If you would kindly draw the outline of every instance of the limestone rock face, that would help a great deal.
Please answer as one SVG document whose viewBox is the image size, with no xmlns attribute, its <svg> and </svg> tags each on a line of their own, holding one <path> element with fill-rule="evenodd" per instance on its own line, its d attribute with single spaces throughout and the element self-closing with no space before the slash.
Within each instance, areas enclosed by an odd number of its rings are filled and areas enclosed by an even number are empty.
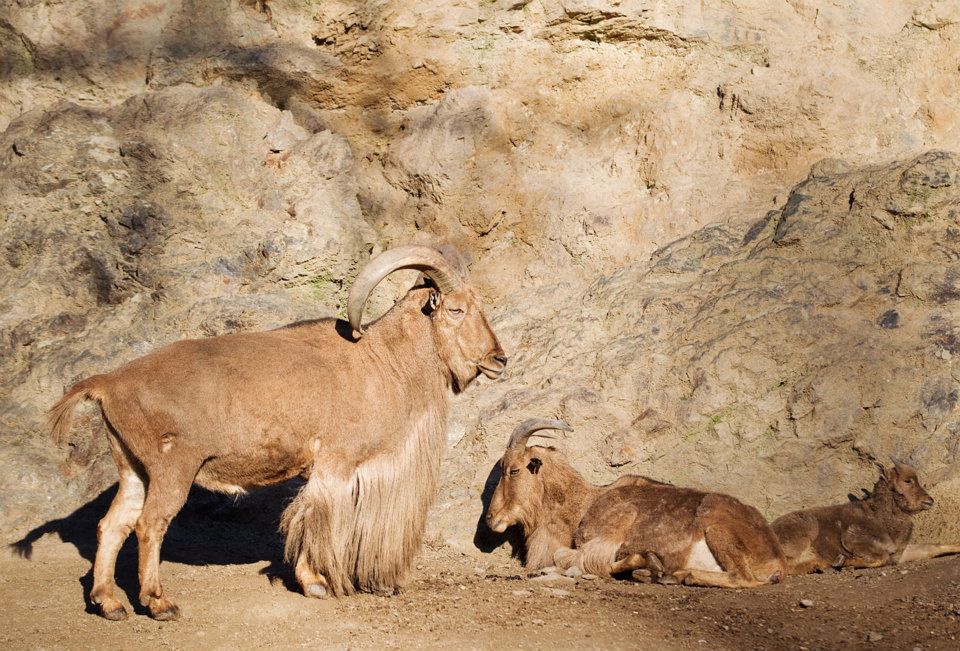
<svg viewBox="0 0 960 651">
<path fill-rule="evenodd" d="M 52 399 L 80 378 L 112 369 L 163 344 L 188 336 L 207 336 L 244 329 L 261 329 L 335 313 L 346 294 L 341 280 L 356 273 L 355 265 L 371 251 L 375 235 L 362 216 L 351 171 L 352 152 L 342 137 L 323 131 L 312 134 L 292 124 L 290 114 L 225 87 L 199 88 L 184 86 L 138 96 L 112 108 L 90 109 L 67 103 L 26 113 L 14 120 L 0 139 L 0 241 L 3 245 L 0 278 L 0 328 L 4 349 L 0 370 L 5 380 L 2 400 L 4 455 L 30 454 L 51 464 L 58 456 L 38 432 Z M 90 484 L 88 465 L 102 458 L 105 441 L 95 422 L 75 443 L 64 473 L 75 476 L 77 497 L 113 481 L 109 467 Z M 18 523 L 38 513 L 22 511 L 26 491 L 47 492 L 40 478 L 25 480 L 18 474 L 4 474 L 0 517 Z M 45 465 L 43 473 L 57 481 L 64 474 Z"/>
<path fill-rule="evenodd" d="M 14 532 L 70 511 L 114 480 L 96 417 L 83 418 L 71 450 L 55 450 L 41 432 L 45 411 L 67 386 L 177 339 L 268 327 L 339 312 L 356 269 L 375 251 L 401 243 L 454 243 L 471 261 L 471 275 L 512 358 L 509 377 L 496 384 L 483 380 L 459 399 L 449 428 L 453 447 L 433 526 L 447 539 L 468 549 L 483 483 L 513 423 L 527 416 L 562 415 L 578 429 L 565 443 L 575 463 L 598 481 L 628 470 L 730 491 L 773 513 L 825 496 L 835 499 L 873 479 L 872 462 L 892 453 L 915 459 L 942 504 L 923 518 L 926 532 L 949 533 L 958 474 L 955 291 L 956 159 L 946 151 L 960 151 L 960 13 L 952 0 L 695 0 L 527 0 L 353 1 L 247 0 L 17 0 L 0 7 L 0 462 L 0 522 Z M 400 274 L 375 295 L 371 310 L 384 309 L 410 279 Z"/>
<path fill-rule="evenodd" d="M 608 482 L 626 471 L 736 495 L 756 505 L 770 518 L 795 508 L 837 501 L 877 480 L 876 461 L 889 465 L 891 457 L 914 464 L 940 504 L 921 518 L 917 536 L 960 537 L 954 486 L 960 475 L 960 378 L 956 366 L 960 328 L 960 156 L 933 151 L 898 164 L 853 170 L 834 164 L 815 167 L 808 178 L 793 188 L 782 206 L 749 224 L 704 228 L 655 252 L 651 259 L 600 277 L 584 289 L 556 284 L 503 305 L 494 324 L 514 358 L 503 388 L 490 384 L 461 404 L 457 419 L 470 423 L 452 458 L 459 473 L 475 472 L 473 482 L 449 517 L 445 534 L 454 539 L 463 526 L 452 514 L 479 510 L 476 501 L 515 424 L 533 415 L 564 418 L 575 430 L 553 442 L 594 482 Z"/>
<path fill-rule="evenodd" d="M 780 205 L 784 189 L 801 180 L 813 162 L 831 156 L 869 165 L 911 156 L 931 148 L 960 149 L 958 8 L 950 0 L 702 1 L 524 0 L 415 2 L 408 0 L 306 3 L 283 0 L 48 2 L 23 0 L 0 10 L 0 74 L 0 128 L 21 113 L 65 99 L 96 108 L 182 84 L 231 86 L 291 113 L 294 122 L 311 132 L 327 129 L 348 139 L 362 212 L 386 241 L 411 239 L 418 233 L 453 241 L 473 251 L 492 296 L 519 284 L 612 271 L 705 224 L 735 220 Z"/>
</svg>

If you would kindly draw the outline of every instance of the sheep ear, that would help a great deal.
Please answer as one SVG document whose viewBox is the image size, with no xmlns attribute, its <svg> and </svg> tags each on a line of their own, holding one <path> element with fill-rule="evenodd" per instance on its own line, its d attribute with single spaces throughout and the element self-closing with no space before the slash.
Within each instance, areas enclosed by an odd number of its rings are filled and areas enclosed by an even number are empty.
<svg viewBox="0 0 960 651">
<path fill-rule="evenodd" d="M 891 467 L 883 469 L 883 476 L 888 482 L 893 483 L 896 478 L 898 474 L 895 466 L 891 466 Z"/>
<path fill-rule="evenodd" d="M 435 312 L 439 304 L 440 298 L 440 291 L 433 290 L 427 302 L 426 307 L 430 312 Z"/>
<path fill-rule="evenodd" d="M 538 458 L 534 457 L 530 461 L 527 466 L 527 469 L 533 474 L 538 474 L 539 470 L 542 465 L 542 461 Z"/>
</svg>

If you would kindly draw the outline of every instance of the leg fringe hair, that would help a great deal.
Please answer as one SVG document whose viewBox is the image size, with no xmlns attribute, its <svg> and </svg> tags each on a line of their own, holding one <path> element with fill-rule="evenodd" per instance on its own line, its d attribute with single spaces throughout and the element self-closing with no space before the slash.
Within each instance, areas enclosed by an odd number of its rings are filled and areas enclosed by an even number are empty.
<svg viewBox="0 0 960 651">
<path fill-rule="evenodd" d="M 280 529 L 286 534 L 285 557 L 292 565 L 302 556 L 313 571 L 326 578 L 332 593 L 337 596 L 353 594 L 356 590 L 371 592 L 390 591 L 402 585 L 414 555 L 418 551 L 425 526 L 427 512 L 435 496 L 440 464 L 445 448 L 445 419 L 437 415 L 428 415 L 421 418 L 400 449 L 374 458 L 359 466 L 347 477 L 339 476 L 319 462 L 315 463 L 307 483 L 283 513 Z"/>
<path fill-rule="evenodd" d="M 600 538 L 596 538 L 585 543 L 578 551 L 579 556 L 577 564 L 584 573 L 602 576 L 608 576 L 612 565 L 616 559 L 616 555 L 622 543 Z"/>
</svg>

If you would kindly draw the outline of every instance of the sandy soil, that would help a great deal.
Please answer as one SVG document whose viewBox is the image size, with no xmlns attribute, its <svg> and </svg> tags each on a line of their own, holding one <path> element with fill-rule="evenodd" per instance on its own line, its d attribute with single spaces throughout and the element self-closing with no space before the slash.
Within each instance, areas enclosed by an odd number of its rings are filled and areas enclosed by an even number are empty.
<svg viewBox="0 0 960 651">
<path fill-rule="evenodd" d="M 783 584 L 749 591 L 646 585 L 614 580 L 565 580 L 551 583 L 528 578 L 517 561 L 503 555 L 462 555 L 433 540 L 424 547 L 407 588 L 393 598 L 364 595 L 337 600 L 313 601 L 295 592 L 280 558 L 281 546 L 270 525 L 276 514 L 256 503 L 236 505 L 193 499 L 169 532 L 162 569 L 165 588 L 183 609 L 183 619 L 169 623 L 154 622 L 138 605 L 128 621 L 106 622 L 84 607 L 95 543 L 95 523 L 110 497 L 110 491 L 69 517 L 41 527 L 11 549 L 31 558 L 6 555 L 0 560 L 0 648 L 114 649 L 135 647 L 211 649 L 305 647 L 340 648 L 567 648 L 580 647 L 662 649 L 960 649 L 960 558 L 947 558 L 883 570 L 855 571 L 792 578 Z M 118 584 L 132 604 L 136 601 L 135 544 L 128 540 L 118 566 Z M 801 598 L 814 601 L 812 607 L 800 607 Z"/>
</svg>

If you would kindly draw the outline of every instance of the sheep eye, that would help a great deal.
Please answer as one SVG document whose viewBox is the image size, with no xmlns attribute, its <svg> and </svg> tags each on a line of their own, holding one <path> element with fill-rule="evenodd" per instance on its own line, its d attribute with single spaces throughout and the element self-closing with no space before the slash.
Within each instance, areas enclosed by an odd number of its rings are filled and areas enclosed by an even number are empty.
<svg viewBox="0 0 960 651">
<path fill-rule="evenodd" d="M 904 480 L 908 484 L 914 483 L 912 478 Z"/>
<path fill-rule="evenodd" d="M 463 310 L 459 308 L 448 308 L 448 312 L 453 315 L 456 316 L 463 314 Z"/>
<path fill-rule="evenodd" d="M 510 470 L 509 468 L 508 474 L 511 476 L 513 476 L 519 473 L 519 469 L 517 468 L 511 468 Z"/>
</svg>

